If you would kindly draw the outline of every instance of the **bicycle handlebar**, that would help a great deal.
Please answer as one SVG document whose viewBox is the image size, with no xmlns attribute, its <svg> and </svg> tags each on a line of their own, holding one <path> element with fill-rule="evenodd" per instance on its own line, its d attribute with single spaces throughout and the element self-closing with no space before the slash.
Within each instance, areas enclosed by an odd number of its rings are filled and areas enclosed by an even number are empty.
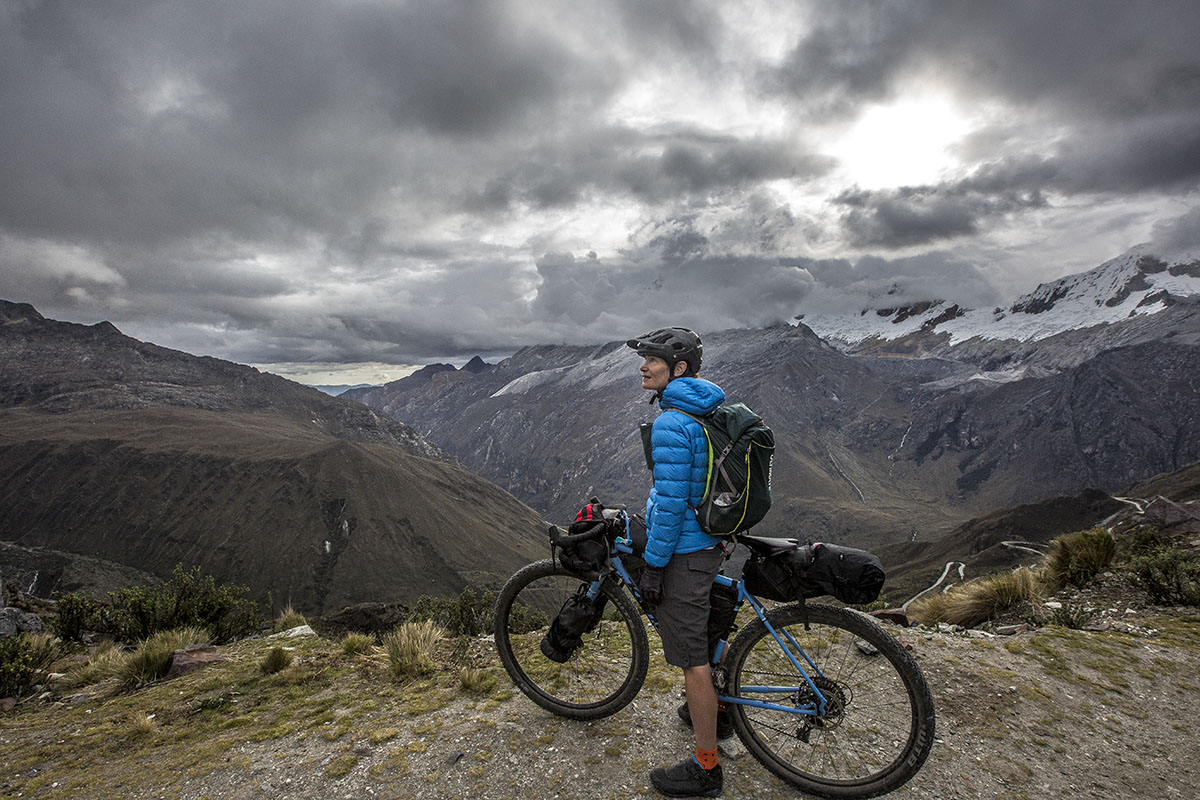
<svg viewBox="0 0 1200 800">
<path fill-rule="evenodd" d="M 552 544 L 561 547 L 568 547 L 583 542 L 603 538 L 607 527 L 607 521 L 598 521 L 594 526 L 576 534 L 565 533 L 556 525 L 549 525 L 549 534 Z"/>
</svg>

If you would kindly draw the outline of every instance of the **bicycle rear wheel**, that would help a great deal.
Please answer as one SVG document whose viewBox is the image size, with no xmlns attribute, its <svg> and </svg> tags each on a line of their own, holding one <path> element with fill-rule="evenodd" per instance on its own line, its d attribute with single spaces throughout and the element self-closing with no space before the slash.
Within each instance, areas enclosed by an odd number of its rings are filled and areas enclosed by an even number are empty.
<svg viewBox="0 0 1200 800">
<path fill-rule="evenodd" d="M 831 798 L 867 798 L 890 792 L 909 780 L 922 766 L 932 748 L 935 726 L 933 698 L 917 663 L 898 641 L 868 617 L 848 609 L 815 604 L 783 606 L 768 613 L 767 618 L 786 643 L 785 630 L 821 670 L 813 670 L 799 653 L 795 655 L 828 701 L 824 716 L 808 716 L 729 703 L 734 728 L 750 752 L 773 773 L 807 792 Z M 733 640 L 728 658 L 730 695 L 793 707 L 813 702 L 816 696 L 760 619 L 755 621 Z M 779 694 L 761 691 L 767 687 L 789 687 Z"/>
<path fill-rule="evenodd" d="M 541 650 L 540 643 L 565 600 L 586 582 L 566 571 L 560 564 L 547 560 L 527 565 L 511 577 L 499 595 L 495 609 L 494 634 L 500 660 L 517 687 L 538 705 L 560 716 L 583 720 L 602 718 L 617 712 L 634 698 L 645 680 L 649 658 L 648 639 L 638 608 L 620 583 L 610 577 L 602 586 L 602 593 L 609 601 L 598 625 L 582 637 L 582 643 L 564 664 L 548 659 Z"/>
</svg>

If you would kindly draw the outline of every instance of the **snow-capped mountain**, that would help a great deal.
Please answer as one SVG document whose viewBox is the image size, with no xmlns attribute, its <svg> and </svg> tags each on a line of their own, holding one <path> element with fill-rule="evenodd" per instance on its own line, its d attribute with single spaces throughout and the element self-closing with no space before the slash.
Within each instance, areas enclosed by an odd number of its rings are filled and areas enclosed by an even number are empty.
<svg viewBox="0 0 1200 800">
<path fill-rule="evenodd" d="M 975 338 L 987 340 L 1036 341 L 1065 332 L 1156 314 L 1180 298 L 1200 295 L 1200 257 L 1192 252 L 1158 256 L 1142 245 L 1089 271 L 1042 284 L 1004 309 L 966 309 L 941 299 L 901 307 L 864 309 L 857 314 L 812 313 L 803 315 L 802 322 L 831 343 L 852 347 L 868 340 L 890 341 L 922 332 L 947 335 L 951 346 Z"/>
</svg>

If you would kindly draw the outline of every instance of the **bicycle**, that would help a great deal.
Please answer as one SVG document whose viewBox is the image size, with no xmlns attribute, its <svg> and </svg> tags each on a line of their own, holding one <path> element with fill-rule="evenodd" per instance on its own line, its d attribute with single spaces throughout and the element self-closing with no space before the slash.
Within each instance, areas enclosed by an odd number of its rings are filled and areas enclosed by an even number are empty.
<svg viewBox="0 0 1200 800">
<path fill-rule="evenodd" d="M 748 604 L 756 618 L 727 643 L 735 624 L 718 633 L 710 662 L 718 697 L 731 715 L 734 731 L 750 753 L 772 773 L 805 792 L 832 798 L 867 798 L 891 792 L 912 778 L 927 759 L 934 740 L 935 712 L 931 691 L 911 654 L 871 618 L 852 609 L 801 601 L 769 609 L 739 581 L 721 574 L 714 582 L 736 597 L 734 615 Z M 657 628 L 657 620 L 643 608 L 635 576 L 640 559 L 630 536 L 629 516 L 623 510 L 589 531 L 568 536 L 551 527 L 551 541 L 567 547 L 604 537 L 610 547 L 608 560 L 598 572 L 587 576 L 567 568 L 556 558 L 531 563 L 514 574 L 500 591 L 495 608 L 494 634 L 501 663 L 520 691 L 544 709 L 569 719 L 588 720 L 608 717 L 626 706 L 639 692 L 648 672 L 649 646 L 642 614 Z M 601 603 L 604 610 L 574 652 L 562 663 L 546 657 L 539 644 L 552 618 L 575 591 Z M 796 546 L 796 541 L 738 534 L 737 541 L 763 557 Z"/>
</svg>

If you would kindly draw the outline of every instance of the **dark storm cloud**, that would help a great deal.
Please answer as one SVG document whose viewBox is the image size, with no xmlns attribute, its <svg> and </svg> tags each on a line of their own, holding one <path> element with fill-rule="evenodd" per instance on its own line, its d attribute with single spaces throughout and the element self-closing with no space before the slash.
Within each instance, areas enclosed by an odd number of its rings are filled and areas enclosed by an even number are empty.
<svg viewBox="0 0 1200 800">
<path fill-rule="evenodd" d="M 935 71 L 940 79 L 957 81 L 963 91 L 981 99 L 1001 96 L 1023 103 L 1046 103 L 1067 108 L 1070 115 L 1135 118 L 1145 114 L 1200 105 L 1200 93 L 1194 37 L 1200 26 L 1200 6 L 1188 0 L 1160 0 L 1132 3 L 1122 0 L 1095 0 L 1084 5 L 1024 0 L 989 3 L 963 3 L 952 0 L 899 0 L 885 4 L 868 0 L 849 0 L 835 4 L 809 3 L 812 24 L 770 76 L 772 90 L 786 92 L 808 107 L 853 110 L 862 102 L 892 97 L 907 78 Z"/>
<path fill-rule="evenodd" d="M 247 236 L 284 235 L 291 229 L 337 229 L 346 215 L 368 210 L 410 174 L 411 162 L 429 142 L 418 137 L 405 141 L 406 131 L 477 138 L 551 114 L 566 88 L 585 96 L 593 89 L 586 77 L 573 82 L 571 59 L 551 42 L 526 31 L 493 3 L 333 4 L 304 0 L 266 2 L 32 4 L 5 10 L 0 98 L 6 110 L 0 145 L 7 154 L 0 171 L 6 190 L 0 202 L 0 220 L 8 230 L 152 241 L 217 229 Z M 461 168 L 451 152 L 445 168 Z"/>
<path fill-rule="evenodd" d="M 887 98 L 894 90 L 893 82 L 897 72 L 909 66 L 918 55 L 921 32 L 932 9 L 923 3 L 901 1 L 883 4 L 870 0 L 849 0 L 834 4 L 811 3 L 812 25 L 783 62 L 766 75 L 768 89 L 792 95 L 814 116 L 851 114 L 856 111 L 862 102 Z"/>
<path fill-rule="evenodd" d="M 639 0 L 623 0 L 617 4 L 618 14 L 623 20 L 623 28 L 628 31 L 631 47 L 645 57 L 664 50 L 686 54 L 689 60 L 715 63 L 717 58 L 717 44 L 713 34 L 720 24 L 719 14 L 715 13 L 716 6 L 692 0 L 659 0 L 653 3 L 646 3 Z"/>
<path fill-rule="evenodd" d="M 986 192 L 975 189 L 969 181 L 960 184 L 929 187 L 902 187 L 896 190 L 876 191 L 851 190 L 833 199 L 834 203 L 849 210 L 842 215 L 842 224 L 853 242 L 861 246 L 895 248 L 922 245 L 978 233 L 981 227 L 995 217 L 1046 205 L 1045 200 L 1036 188 L 1023 194 L 1009 190 Z"/>
<path fill-rule="evenodd" d="M 1152 246 L 1166 254 L 1200 250 L 1200 209 L 1195 209 L 1187 213 L 1171 220 L 1165 220 L 1155 225 L 1151 242 Z"/>
<path fill-rule="evenodd" d="M 1200 115 L 1179 112 L 1147 122 L 1139 121 L 1062 141 L 1049 155 L 1009 155 L 984 163 L 966 177 L 935 185 L 868 191 L 853 188 L 834 197 L 831 202 L 844 210 L 840 220 L 851 240 L 860 246 L 892 248 L 926 244 L 979 234 L 999 219 L 1054 205 L 1054 197 L 1160 191 L 1185 195 L 1200 182 Z"/>
<path fill-rule="evenodd" d="M 488 183 L 471 203 L 479 208 L 506 209 L 520 202 L 545 207 L 572 205 L 585 195 L 629 196 L 648 203 L 663 203 L 690 196 L 744 190 L 767 180 L 809 180 L 828 172 L 833 163 L 827 158 L 798 150 L 793 143 L 759 138 L 737 139 L 704 135 L 697 131 L 646 134 L 624 129 L 593 132 L 587 136 L 528 153 L 528 158 Z"/>
</svg>

